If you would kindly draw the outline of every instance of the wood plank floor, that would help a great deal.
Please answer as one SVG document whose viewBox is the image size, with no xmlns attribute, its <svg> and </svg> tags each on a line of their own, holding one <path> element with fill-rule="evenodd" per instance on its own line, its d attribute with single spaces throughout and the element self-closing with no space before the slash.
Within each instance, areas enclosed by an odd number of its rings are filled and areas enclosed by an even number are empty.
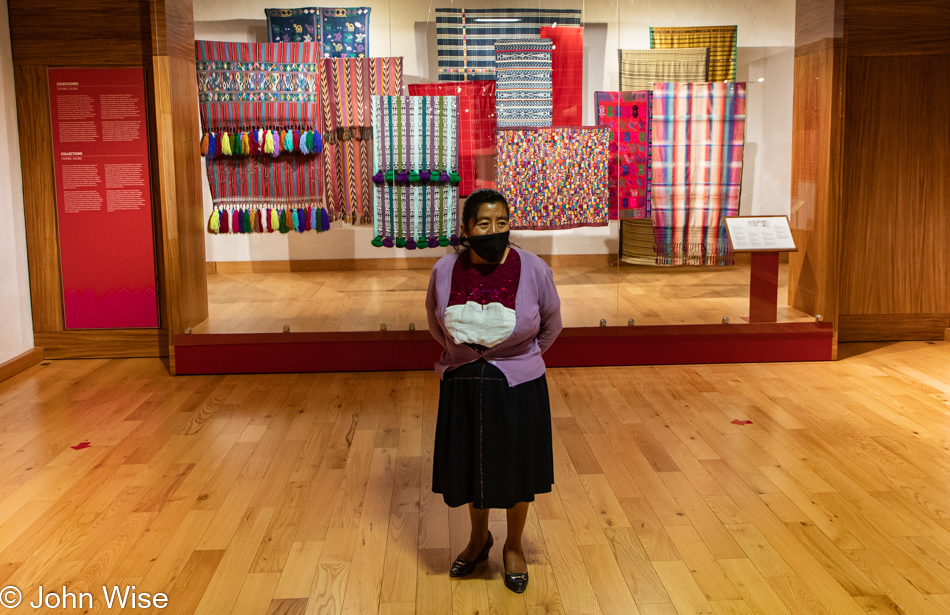
<svg viewBox="0 0 950 615">
<path fill-rule="evenodd" d="M 294 331 L 315 332 L 340 331 L 377 331 L 384 322 L 389 330 L 408 330 L 411 322 L 419 329 L 427 325 L 424 304 L 430 269 L 327 271 L 283 273 L 215 273 L 208 276 L 210 318 L 192 329 L 196 333 L 241 333 L 280 332 L 286 324 Z M 723 268 L 680 267 L 676 268 L 592 265 L 580 260 L 574 264 L 559 264 L 554 267 L 555 279 L 562 302 L 562 317 L 566 327 L 598 326 L 602 318 L 610 326 L 625 326 L 629 318 L 642 325 L 719 323 L 725 315 L 733 322 L 742 322 L 749 312 L 749 263 Z M 813 318 L 787 306 L 787 264 L 780 265 L 778 321 L 805 321 Z"/>
<path fill-rule="evenodd" d="M 950 603 L 950 344 L 913 342 L 887 345 L 843 345 L 835 363 L 561 369 L 549 371 L 554 429 L 556 488 L 532 505 L 524 538 L 531 578 L 527 593 L 516 596 L 502 586 L 500 548 L 470 579 L 452 580 L 446 571 L 467 538 L 467 510 L 449 509 L 429 491 L 438 381 L 430 372 L 168 377 L 158 359 L 48 361 L 0 384 L 0 586 L 15 585 L 32 601 L 39 585 L 95 594 L 94 614 L 124 612 L 104 606 L 100 587 L 133 585 L 141 592 L 169 594 L 167 612 L 179 614 L 286 614 L 536 613 L 655 615 L 946 614 Z M 504 516 L 495 510 L 490 525 L 499 543 L 504 535 Z"/>
</svg>

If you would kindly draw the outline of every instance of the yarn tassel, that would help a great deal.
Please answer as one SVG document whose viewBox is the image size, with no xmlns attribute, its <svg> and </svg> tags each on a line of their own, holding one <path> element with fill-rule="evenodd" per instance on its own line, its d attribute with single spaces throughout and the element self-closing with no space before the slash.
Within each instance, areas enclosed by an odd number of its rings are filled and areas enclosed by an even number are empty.
<svg viewBox="0 0 950 615">
<path fill-rule="evenodd" d="M 414 170 L 408 173 L 408 181 L 410 182 L 417 183 L 420 181 L 421 177 L 420 173 Z"/>
<path fill-rule="evenodd" d="M 238 155 L 238 145 L 239 141 L 237 133 L 230 133 L 230 143 L 231 147 L 232 155 Z"/>
<path fill-rule="evenodd" d="M 441 182 L 446 183 L 444 182 L 449 182 L 450 178 L 448 174 L 444 171 L 440 173 L 438 182 Z"/>
<path fill-rule="evenodd" d="M 218 152 L 218 148 L 217 139 L 213 132 L 209 133 L 209 137 L 207 155 L 208 158 L 212 158 L 216 156 Z"/>
<path fill-rule="evenodd" d="M 273 156 L 277 157 L 281 152 L 282 144 L 282 140 L 279 132 L 275 130 L 273 133 L 273 140 L 274 144 L 273 149 Z"/>
<path fill-rule="evenodd" d="M 293 223 L 292 210 L 288 208 L 285 211 L 284 219 L 285 217 L 285 225 L 288 229 L 288 231 L 293 230 Z"/>
<path fill-rule="evenodd" d="M 243 145 L 243 133 L 235 133 L 235 143 L 233 152 L 235 156 L 239 156 L 244 154 Z"/>
<path fill-rule="evenodd" d="M 286 222 L 286 216 L 284 211 L 279 211 L 278 216 L 279 224 L 278 229 L 280 233 L 285 234 L 289 232 Z"/>
<path fill-rule="evenodd" d="M 235 209 L 232 213 L 231 228 L 233 233 L 241 233 L 241 224 L 240 211 Z"/>
<path fill-rule="evenodd" d="M 456 171 L 452 171 L 449 177 L 450 181 L 453 185 L 457 185 L 460 183 L 461 179 L 459 175 Z"/>
<path fill-rule="evenodd" d="M 378 171 L 375 175 L 373 175 L 372 179 L 375 184 L 380 185 L 384 183 L 385 179 L 384 175 L 382 171 Z"/>
<path fill-rule="evenodd" d="M 228 156 L 232 155 L 231 142 L 229 135 L 226 131 L 222 136 L 222 149 L 221 151 L 222 155 Z"/>
<path fill-rule="evenodd" d="M 242 153 L 245 155 L 249 155 L 252 153 L 251 140 L 249 133 L 245 132 L 242 135 Z"/>
<path fill-rule="evenodd" d="M 263 223 L 263 218 L 264 210 L 258 209 L 256 212 L 256 220 L 257 232 L 264 233 L 265 231 Z"/>
<path fill-rule="evenodd" d="M 229 214 L 227 210 L 220 210 L 220 233 L 225 234 L 230 233 L 230 218 Z"/>
<path fill-rule="evenodd" d="M 251 215 L 249 210 L 244 210 L 243 215 L 243 221 L 245 229 L 245 233 L 249 233 L 253 232 L 253 228 L 251 225 Z"/>
<path fill-rule="evenodd" d="M 201 156 L 207 156 L 208 152 L 209 144 L 209 135 L 206 131 L 202 137 L 200 144 L 200 150 Z"/>
<path fill-rule="evenodd" d="M 270 130 L 265 132 L 264 149 L 264 154 L 274 154 L 274 145 L 273 134 Z"/>
<path fill-rule="evenodd" d="M 409 237 L 405 242 L 405 248 L 408 250 L 415 250 L 417 247 L 415 240 L 411 237 Z"/>
<path fill-rule="evenodd" d="M 299 148 L 300 152 L 304 155 L 309 155 L 310 151 L 307 145 L 307 140 L 306 131 L 301 134 L 298 142 L 299 144 Z"/>
<path fill-rule="evenodd" d="M 371 239 L 371 244 L 376 247 L 382 247 L 382 239 L 380 236 L 376 236 L 372 241 Z"/>
<path fill-rule="evenodd" d="M 422 250 L 420 249 L 424 249 L 428 247 L 428 243 L 426 238 L 424 237 L 419 237 L 416 241 L 416 248 Z"/>
<path fill-rule="evenodd" d="M 316 131 L 311 131 L 308 140 L 308 146 L 311 151 L 317 154 L 321 153 L 324 148 L 322 137 L 320 133 Z"/>
<path fill-rule="evenodd" d="M 309 215 L 310 217 L 308 225 L 310 229 L 318 232 L 322 232 L 322 227 L 318 226 L 317 215 L 317 208 L 314 207 L 310 209 Z"/>
<path fill-rule="evenodd" d="M 329 216 L 326 210 L 321 208 L 321 226 L 323 231 L 327 231 L 330 230 L 330 221 Z"/>
<path fill-rule="evenodd" d="M 392 237 L 386 236 L 388 237 L 383 238 L 382 241 L 382 246 L 384 247 L 391 248 L 395 246 L 394 241 Z"/>
<path fill-rule="evenodd" d="M 280 227 L 280 222 L 278 212 L 276 209 L 270 209 L 269 213 L 268 232 L 272 232 L 279 231 Z"/>
<path fill-rule="evenodd" d="M 283 150 L 288 153 L 292 153 L 294 149 L 293 135 L 293 131 L 287 131 L 284 135 Z"/>
<path fill-rule="evenodd" d="M 208 229 L 210 233 L 215 234 L 219 234 L 220 230 L 220 215 L 219 211 L 217 207 L 215 207 L 209 219 L 208 225 Z"/>
</svg>

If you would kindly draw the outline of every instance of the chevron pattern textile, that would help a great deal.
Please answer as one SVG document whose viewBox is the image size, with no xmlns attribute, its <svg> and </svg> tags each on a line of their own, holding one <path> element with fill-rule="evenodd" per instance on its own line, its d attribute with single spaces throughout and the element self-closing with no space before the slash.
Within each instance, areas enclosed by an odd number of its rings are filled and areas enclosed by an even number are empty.
<svg viewBox="0 0 950 615">
<path fill-rule="evenodd" d="M 555 128 L 498 130 L 498 150 L 497 188 L 508 200 L 511 211 L 510 225 L 512 229 L 541 230 L 574 228 L 584 226 L 606 226 L 608 222 L 608 147 L 611 130 L 607 127 L 561 127 Z"/>
<path fill-rule="evenodd" d="M 547 127 L 552 125 L 553 106 L 552 101 L 552 39 L 499 40 L 495 42 L 496 66 L 496 96 L 497 124 L 498 128 L 521 127 Z"/>
<path fill-rule="evenodd" d="M 698 48 L 634 50 L 619 50 L 620 74 L 620 86 L 622 91 L 632 91 L 653 90 L 654 83 L 667 82 L 708 82 L 709 48 Z"/>
<path fill-rule="evenodd" d="M 496 83 L 491 80 L 447 83 L 409 84 L 408 89 L 410 96 L 459 96 L 459 138 L 460 150 L 459 173 L 461 177 L 459 192 L 461 196 L 466 196 L 478 188 L 494 187 L 496 109 L 495 96 Z"/>
<path fill-rule="evenodd" d="M 457 243 L 459 163 L 458 148 L 459 96 L 373 96 L 372 111 L 374 122 L 374 181 L 376 185 L 373 221 L 375 233 L 374 246 L 416 249 L 444 246 Z"/>
<path fill-rule="evenodd" d="M 651 49 L 709 48 L 708 82 L 735 81 L 737 66 L 737 26 L 710 26 L 706 27 L 650 27 Z"/>
<path fill-rule="evenodd" d="M 550 38 L 552 42 L 552 125 L 583 125 L 583 27 L 566 27 L 559 24 L 557 27 L 541 27 L 541 39 Z"/>
<path fill-rule="evenodd" d="M 733 261 L 722 217 L 738 215 L 742 174 L 746 101 L 746 84 L 731 82 L 656 84 L 653 92 L 652 211 L 658 263 L 669 265 L 730 265 Z"/>
<path fill-rule="evenodd" d="M 562 26 L 581 26 L 581 11 L 573 9 L 480 9 L 436 8 L 436 16 L 438 47 L 438 81 L 495 80 L 495 62 L 494 43 L 500 39 L 536 39 L 541 37 L 541 27 Z"/>
<path fill-rule="evenodd" d="M 269 42 L 280 42 L 317 43 L 321 42 L 319 9 L 311 7 L 303 8 L 275 9 L 265 9 L 265 14 L 267 18 L 267 34 Z"/>
<path fill-rule="evenodd" d="M 372 132 L 371 97 L 375 95 L 398 95 L 403 89 L 403 58 L 330 58 L 324 60 L 319 83 L 320 98 L 322 105 L 322 124 L 327 143 L 323 159 L 323 184 L 325 201 L 333 217 L 355 223 L 368 223 L 372 216 Z"/>
</svg>

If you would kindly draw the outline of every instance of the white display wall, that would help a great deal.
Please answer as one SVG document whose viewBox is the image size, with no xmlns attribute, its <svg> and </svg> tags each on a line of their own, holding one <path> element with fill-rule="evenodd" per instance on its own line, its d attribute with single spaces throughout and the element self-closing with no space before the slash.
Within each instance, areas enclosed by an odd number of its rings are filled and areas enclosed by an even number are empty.
<svg viewBox="0 0 950 615">
<path fill-rule="evenodd" d="M 406 83 L 437 82 L 436 7 L 482 8 L 566 8 L 582 10 L 585 42 L 584 117 L 586 124 L 594 124 L 593 92 L 619 90 L 618 49 L 649 49 L 649 26 L 738 25 L 737 81 L 748 82 L 746 136 L 740 213 L 744 215 L 789 214 L 790 201 L 792 105 L 795 20 L 795 0 L 724 0 L 585 1 L 505 2 L 425 0 L 372 0 L 358 3 L 326 4 L 253 0 L 194 0 L 195 38 L 241 42 L 266 42 L 264 9 L 306 6 L 369 6 L 372 10 L 370 21 L 370 56 L 403 56 Z M 279 235 L 223 235 L 206 237 L 207 261 L 226 261 L 433 257 L 438 250 L 413 251 L 380 249 L 371 246 L 372 228 L 334 222 L 331 232 Z M 619 223 L 613 222 L 607 227 L 551 231 L 513 232 L 515 242 L 539 254 L 618 254 Z M 211 197 L 205 180 L 203 215 L 207 218 L 211 211 Z"/>
<path fill-rule="evenodd" d="M 6 0 L 0 0 L 0 108 L 0 175 L 7 178 L 0 185 L 0 231 L 0 328 L 0 363 L 7 361 L 33 348 L 33 339 L 22 186 L 11 46 L 7 4 Z"/>
</svg>

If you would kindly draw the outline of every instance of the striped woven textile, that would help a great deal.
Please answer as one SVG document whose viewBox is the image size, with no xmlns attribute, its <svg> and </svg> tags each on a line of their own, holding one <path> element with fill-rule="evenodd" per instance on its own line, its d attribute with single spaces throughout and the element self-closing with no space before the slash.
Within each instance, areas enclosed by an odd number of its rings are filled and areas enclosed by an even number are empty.
<svg viewBox="0 0 950 615">
<path fill-rule="evenodd" d="M 494 44 L 497 39 L 539 39 L 541 26 L 581 26 L 581 11 L 573 9 L 472 9 L 436 8 L 439 81 L 495 80 L 495 63 Z"/>
<path fill-rule="evenodd" d="M 265 14 L 267 18 L 267 34 L 269 42 L 296 42 L 319 43 L 322 39 L 321 34 L 319 9 L 311 7 L 303 8 L 265 9 Z"/>
<path fill-rule="evenodd" d="M 375 95 L 396 95 L 401 93 L 403 82 L 403 58 L 331 58 L 324 60 L 319 86 L 322 109 L 322 124 L 327 143 L 323 159 L 323 183 L 325 200 L 332 216 L 353 223 L 369 223 L 372 215 L 372 130 L 371 97 Z"/>
<path fill-rule="evenodd" d="M 552 125 L 583 125 L 583 27 L 565 27 L 560 25 L 556 27 L 541 27 L 541 39 L 550 38 L 552 42 Z"/>
<path fill-rule="evenodd" d="M 494 187 L 496 109 L 494 81 L 469 81 L 469 82 L 413 84 L 408 85 L 409 94 L 413 96 L 459 96 L 459 141 L 460 147 L 459 173 L 461 177 L 459 192 L 461 196 L 466 196 L 478 188 Z"/>
<path fill-rule="evenodd" d="M 264 155 L 261 143 L 265 128 L 292 132 L 317 129 L 320 122 L 320 102 L 316 92 L 319 70 L 318 45 L 308 43 L 250 44 L 196 41 L 196 63 L 201 121 L 205 132 L 221 140 L 225 133 L 237 133 L 258 145 L 238 156 L 206 155 L 206 166 L 213 202 L 221 211 L 245 208 L 319 208 L 321 204 L 319 184 L 319 157 L 312 154 L 305 155 L 296 147 L 278 156 Z M 300 138 L 291 136 L 295 146 Z"/>
<path fill-rule="evenodd" d="M 584 226 L 604 226 L 608 224 L 608 199 L 607 152 L 611 130 L 607 127 L 562 127 L 556 128 L 499 130 L 497 134 L 498 141 L 497 188 L 508 200 L 511 211 L 510 225 L 512 229 L 544 230 L 549 229 L 566 229 Z"/>
<path fill-rule="evenodd" d="M 371 7 L 356 7 L 352 8 L 320 8 L 320 28 L 322 36 L 323 46 L 322 52 L 325 58 L 364 58 L 369 56 L 369 45 L 368 32 Z"/>
<path fill-rule="evenodd" d="M 650 27 L 651 48 L 658 49 L 699 48 L 709 48 L 709 60 L 708 81 L 735 81 L 737 62 L 737 26 L 711 26 L 707 27 Z"/>
<path fill-rule="evenodd" d="M 651 218 L 652 137 L 651 132 L 652 97 L 650 91 L 625 92 L 595 92 L 595 100 L 598 110 L 598 125 L 611 127 L 611 142 L 609 146 L 609 199 L 610 219 L 636 219 Z"/>
<path fill-rule="evenodd" d="M 652 208 L 658 264 L 727 265 L 733 262 L 722 217 L 738 215 L 742 172 L 746 100 L 746 84 L 715 82 L 689 84 L 657 83 L 653 92 L 653 141 Z"/>
<path fill-rule="evenodd" d="M 459 98 L 455 96 L 373 96 L 372 103 L 375 140 L 373 151 L 376 173 L 372 179 L 376 183 L 373 218 L 375 236 L 371 243 L 378 247 L 393 247 L 411 249 L 444 246 L 457 242 L 458 208 L 458 108 Z"/>
<path fill-rule="evenodd" d="M 654 83 L 665 82 L 708 82 L 709 48 L 702 48 L 666 49 L 636 50 L 619 50 L 620 74 L 621 90 L 629 91 L 652 90 Z"/>
<path fill-rule="evenodd" d="M 499 40 L 495 42 L 496 64 L 496 103 L 498 127 L 546 127 L 552 125 L 552 39 Z"/>
</svg>

